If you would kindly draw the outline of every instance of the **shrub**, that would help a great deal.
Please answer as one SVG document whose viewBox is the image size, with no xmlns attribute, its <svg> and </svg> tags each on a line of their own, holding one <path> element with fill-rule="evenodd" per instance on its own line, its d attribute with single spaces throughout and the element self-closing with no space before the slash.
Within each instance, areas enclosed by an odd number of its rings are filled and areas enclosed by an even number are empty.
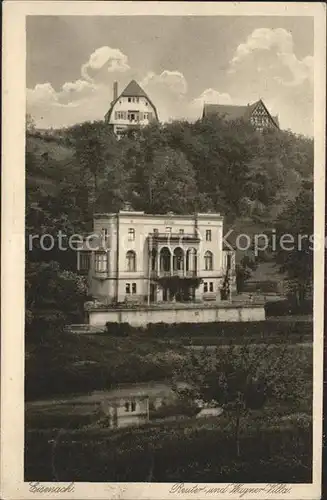
<svg viewBox="0 0 327 500">
<path fill-rule="evenodd" d="M 130 334 L 136 330 L 128 323 L 117 323 L 107 322 L 106 325 L 106 333 L 107 333 L 114 336 L 121 337 L 126 337 Z"/>
<path fill-rule="evenodd" d="M 287 300 L 275 301 L 269 302 L 265 304 L 265 311 L 267 316 L 274 316 L 297 315 L 313 315 L 313 300 L 306 300 L 302 302 L 300 307 L 294 300 L 288 299 Z"/>
</svg>

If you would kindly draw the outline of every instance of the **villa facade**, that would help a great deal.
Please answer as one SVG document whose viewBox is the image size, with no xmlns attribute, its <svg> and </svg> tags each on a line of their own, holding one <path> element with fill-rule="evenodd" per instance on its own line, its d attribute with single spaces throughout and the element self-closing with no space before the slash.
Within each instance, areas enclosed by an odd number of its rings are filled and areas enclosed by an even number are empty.
<svg viewBox="0 0 327 500">
<path fill-rule="evenodd" d="M 78 271 L 87 276 L 90 296 L 104 304 L 131 303 L 145 304 L 179 302 L 221 301 L 229 299 L 235 287 L 235 256 L 233 251 L 223 246 L 223 218 L 220 214 L 206 213 L 199 213 L 191 215 L 178 215 L 171 213 L 160 215 L 153 215 L 128 209 L 115 213 L 94 215 L 93 233 L 87 237 L 78 252 Z"/>
</svg>

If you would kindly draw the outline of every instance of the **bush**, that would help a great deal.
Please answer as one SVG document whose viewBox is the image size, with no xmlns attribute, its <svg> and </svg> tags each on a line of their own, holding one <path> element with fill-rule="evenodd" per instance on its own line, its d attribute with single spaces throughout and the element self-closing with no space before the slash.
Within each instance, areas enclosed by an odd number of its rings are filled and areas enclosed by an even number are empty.
<svg viewBox="0 0 327 500">
<path fill-rule="evenodd" d="M 305 336 L 312 336 L 313 329 L 311 322 L 283 321 L 267 321 L 239 322 L 196 323 L 163 324 L 165 323 L 152 324 L 148 324 L 146 331 L 146 335 L 162 338 L 172 337 L 181 338 L 188 338 L 197 337 L 200 342 L 201 338 L 210 337 L 219 338 L 227 342 L 237 340 L 249 340 L 254 339 L 258 340 L 277 339 L 284 339 L 293 336 L 302 338 Z M 137 329 L 131 331 L 137 332 Z"/>
<path fill-rule="evenodd" d="M 167 404 L 163 404 L 158 408 L 151 411 L 150 416 L 151 419 L 162 419 L 170 417 L 182 416 L 191 417 L 195 416 L 199 411 L 198 406 L 190 400 L 185 398 L 179 398 L 174 401 Z"/>
<path fill-rule="evenodd" d="M 117 323 L 107 322 L 106 325 L 106 333 L 114 336 L 121 337 L 126 337 L 130 334 L 135 330 L 129 323 Z"/>
<path fill-rule="evenodd" d="M 296 304 L 295 300 L 287 299 L 289 300 L 275 301 L 269 302 L 265 304 L 265 308 L 266 316 L 274 316 L 297 315 L 313 315 L 313 300 L 306 300 L 300 305 Z"/>
</svg>

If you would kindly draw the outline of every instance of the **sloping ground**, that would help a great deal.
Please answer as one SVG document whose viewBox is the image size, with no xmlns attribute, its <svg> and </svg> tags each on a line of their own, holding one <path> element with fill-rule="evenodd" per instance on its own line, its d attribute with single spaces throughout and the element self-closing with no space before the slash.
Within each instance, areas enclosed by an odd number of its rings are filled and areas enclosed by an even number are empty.
<svg viewBox="0 0 327 500">
<path fill-rule="evenodd" d="M 45 194 L 54 194 L 70 168 L 72 168 L 74 151 L 70 146 L 66 145 L 63 139 L 50 138 L 46 138 L 28 133 L 26 139 L 26 180 L 27 188 L 33 188 L 37 187 Z M 33 159 L 29 160 L 29 154 L 33 154 Z"/>
<path fill-rule="evenodd" d="M 65 161 L 72 158 L 74 152 L 72 148 L 61 138 L 51 137 L 45 137 L 38 134 L 34 134 L 31 132 L 27 134 L 27 138 L 26 147 L 27 151 L 33 152 L 38 155 L 42 155 L 47 154 L 54 159 L 58 161 Z"/>
</svg>

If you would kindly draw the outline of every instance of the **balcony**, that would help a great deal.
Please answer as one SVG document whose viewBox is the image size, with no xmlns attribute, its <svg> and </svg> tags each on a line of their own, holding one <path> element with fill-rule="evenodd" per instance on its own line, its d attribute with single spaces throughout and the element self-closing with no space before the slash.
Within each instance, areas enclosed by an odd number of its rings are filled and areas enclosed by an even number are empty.
<svg viewBox="0 0 327 500">
<path fill-rule="evenodd" d="M 150 277 L 154 279 L 158 278 L 179 277 L 184 279 L 187 278 L 193 278 L 197 276 L 197 271 L 195 270 L 185 270 L 187 271 L 181 270 L 171 270 L 167 271 L 161 270 L 152 270 L 150 273 Z"/>
<path fill-rule="evenodd" d="M 200 241 L 200 236 L 194 233 L 182 233 L 184 234 L 179 233 L 159 232 L 149 233 L 149 238 L 155 243 L 166 242 L 164 243 L 170 242 L 170 241 L 175 243 L 177 242 L 181 244 L 186 243 L 199 243 Z"/>
</svg>

